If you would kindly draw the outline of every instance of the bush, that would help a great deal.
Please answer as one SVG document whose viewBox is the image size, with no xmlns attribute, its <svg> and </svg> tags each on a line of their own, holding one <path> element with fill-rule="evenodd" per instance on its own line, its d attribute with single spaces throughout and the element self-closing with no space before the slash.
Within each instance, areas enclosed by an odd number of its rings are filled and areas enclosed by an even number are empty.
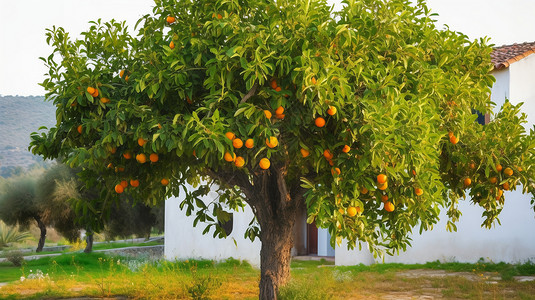
<svg viewBox="0 0 535 300">
<path fill-rule="evenodd" d="M 11 262 L 14 266 L 18 267 L 22 266 L 24 259 L 22 252 L 18 250 L 13 250 L 15 251 L 9 251 L 6 255 L 6 259 Z"/>
</svg>

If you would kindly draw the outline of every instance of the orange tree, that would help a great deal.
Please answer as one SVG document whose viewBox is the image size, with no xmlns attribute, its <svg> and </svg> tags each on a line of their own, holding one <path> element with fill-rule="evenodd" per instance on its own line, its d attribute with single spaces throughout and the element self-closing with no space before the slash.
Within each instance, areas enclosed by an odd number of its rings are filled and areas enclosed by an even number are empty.
<svg viewBox="0 0 535 300">
<path fill-rule="evenodd" d="M 79 40 L 71 40 L 63 28 L 52 28 L 46 35 L 55 52 L 44 60 L 50 71 L 42 85 L 48 90 L 46 97 L 57 105 L 57 126 L 33 135 L 32 151 L 48 158 L 62 157 L 69 165 L 83 167 L 82 177 L 101 191 L 95 211 L 104 213 L 126 193 L 140 201 L 155 203 L 185 190 L 186 198 L 180 205 L 189 214 L 196 212 L 196 222 L 203 221 L 219 235 L 225 235 L 216 221 L 228 219 L 227 210 L 249 205 L 256 216 L 246 234 L 253 238 L 257 234 L 262 242 L 261 259 L 260 299 L 275 298 L 279 286 L 287 282 L 296 210 L 306 205 L 309 221 L 330 230 L 333 245 L 345 238 L 351 248 L 364 241 L 375 254 L 407 248 L 413 228 L 428 230 L 437 222 L 440 208 L 447 209 L 452 230 L 459 215 L 458 200 L 467 196 L 483 209 L 484 225 L 491 226 L 504 205 L 504 190 L 522 187 L 524 192 L 533 192 L 534 139 L 522 126 L 525 119 L 517 106 L 506 103 L 488 126 L 477 124 L 475 111 L 492 114 L 490 49 L 485 40 L 470 41 L 460 33 L 436 29 L 424 1 L 347 0 L 336 13 L 323 1 L 284 0 L 280 1 L 158 0 L 152 12 L 138 21 L 138 36 L 130 36 L 123 23 L 95 21 Z M 208 205 L 197 198 L 216 188 L 221 195 Z M 197 191 L 186 190 L 186 182 L 197 186 Z"/>
</svg>

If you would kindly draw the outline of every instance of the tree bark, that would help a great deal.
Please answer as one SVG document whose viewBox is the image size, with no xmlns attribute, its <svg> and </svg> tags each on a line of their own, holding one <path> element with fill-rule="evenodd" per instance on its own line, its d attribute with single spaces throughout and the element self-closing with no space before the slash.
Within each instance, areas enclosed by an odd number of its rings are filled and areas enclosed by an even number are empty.
<svg viewBox="0 0 535 300">
<path fill-rule="evenodd" d="M 92 252 L 93 242 L 93 234 L 92 230 L 88 229 L 87 231 L 86 229 L 86 246 L 84 250 L 84 253 L 90 253 Z"/>
<path fill-rule="evenodd" d="M 41 252 L 43 249 L 45 243 L 47 230 L 45 225 L 42 221 L 40 217 L 35 217 L 35 219 L 40 230 L 40 238 L 38 242 L 38 246 L 37 247 L 36 252 Z"/>
</svg>

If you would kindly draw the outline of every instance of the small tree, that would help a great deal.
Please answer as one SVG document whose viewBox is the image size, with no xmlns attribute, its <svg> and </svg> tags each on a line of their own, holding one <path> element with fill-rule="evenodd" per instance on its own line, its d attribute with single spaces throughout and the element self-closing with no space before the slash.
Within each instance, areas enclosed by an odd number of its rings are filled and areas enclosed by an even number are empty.
<svg viewBox="0 0 535 300">
<path fill-rule="evenodd" d="M 93 204 L 106 214 L 125 191 L 136 200 L 155 203 L 185 190 L 186 197 L 181 206 L 190 214 L 197 208 L 196 222 L 205 221 L 219 233 L 223 230 L 207 211 L 224 220 L 226 209 L 249 205 L 261 230 L 253 226 L 245 234 L 262 240 L 260 299 L 276 299 L 278 287 L 288 281 L 292 233 L 298 208 L 307 206 L 308 221 L 330 230 L 333 245 L 347 238 L 349 248 L 366 241 L 374 255 L 407 248 L 413 227 L 428 230 L 437 222 L 440 208 L 448 209 L 450 230 L 460 214 L 456 203 L 467 195 L 484 210 L 484 225 L 488 227 L 496 220 L 505 200 L 502 192 L 521 185 L 523 192 L 534 192 L 534 135 L 526 135 L 518 106 L 506 103 L 495 116 L 488 96 L 492 84 L 490 51 L 486 40 L 470 41 L 460 33 L 437 29 L 424 2 L 403 0 L 346 0 L 339 12 L 334 12 L 324 0 L 242 1 L 202 0 L 198 1 L 158 0 L 152 14 L 142 17 L 138 37 L 131 37 L 122 23 L 94 21 L 81 40 L 72 41 L 62 28 L 49 29 L 47 37 L 55 52 L 45 60 L 50 76 L 42 83 L 57 108 L 58 125 L 32 137 L 32 151 L 48 158 L 63 156 L 69 164 L 83 167 L 83 180 L 100 191 Z M 478 125 L 472 110 L 493 114 L 494 121 L 486 126 Z M 213 188 L 221 195 L 209 206 L 198 199 Z M 198 187 L 197 191 L 187 191 L 186 182 Z M 136 185 L 119 184 L 133 179 Z"/>
<path fill-rule="evenodd" d="M 31 237 L 30 233 L 26 231 L 20 232 L 17 227 L 9 226 L 7 226 L 4 222 L 0 221 L 0 249 L 1 251 L 4 247 L 8 247 L 11 243 L 23 242 L 22 241 L 26 240 Z"/>
<path fill-rule="evenodd" d="M 43 220 L 43 213 L 40 209 L 36 199 L 36 186 L 34 178 L 18 176 L 14 178 L 8 183 L 7 187 L 1 195 L 0 193 L 0 219 L 4 221 L 6 224 L 14 226 L 17 225 L 24 229 L 29 227 L 31 221 L 36 221 L 37 225 L 40 230 L 40 236 L 36 250 L 36 252 L 41 252 L 44 246 L 47 231 L 46 226 Z"/>
</svg>

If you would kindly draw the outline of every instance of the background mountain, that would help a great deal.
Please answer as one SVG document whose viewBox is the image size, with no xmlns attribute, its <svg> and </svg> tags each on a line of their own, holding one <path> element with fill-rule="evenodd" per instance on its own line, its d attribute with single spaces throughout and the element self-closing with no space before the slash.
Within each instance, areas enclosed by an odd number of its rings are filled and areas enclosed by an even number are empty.
<svg viewBox="0 0 535 300">
<path fill-rule="evenodd" d="M 36 165 L 42 165 L 45 163 L 41 157 L 33 155 L 27 150 L 30 142 L 30 133 L 37 131 L 40 126 L 50 127 L 55 125 L 56 121 L 55 114 L 55 107 L 52 102 L 45 102 L 44 97 L 40 96 L 20 97 L 22 96 L 0 96 L 0 176 L 5 177 L 22 172 Z"/>
</svg>

